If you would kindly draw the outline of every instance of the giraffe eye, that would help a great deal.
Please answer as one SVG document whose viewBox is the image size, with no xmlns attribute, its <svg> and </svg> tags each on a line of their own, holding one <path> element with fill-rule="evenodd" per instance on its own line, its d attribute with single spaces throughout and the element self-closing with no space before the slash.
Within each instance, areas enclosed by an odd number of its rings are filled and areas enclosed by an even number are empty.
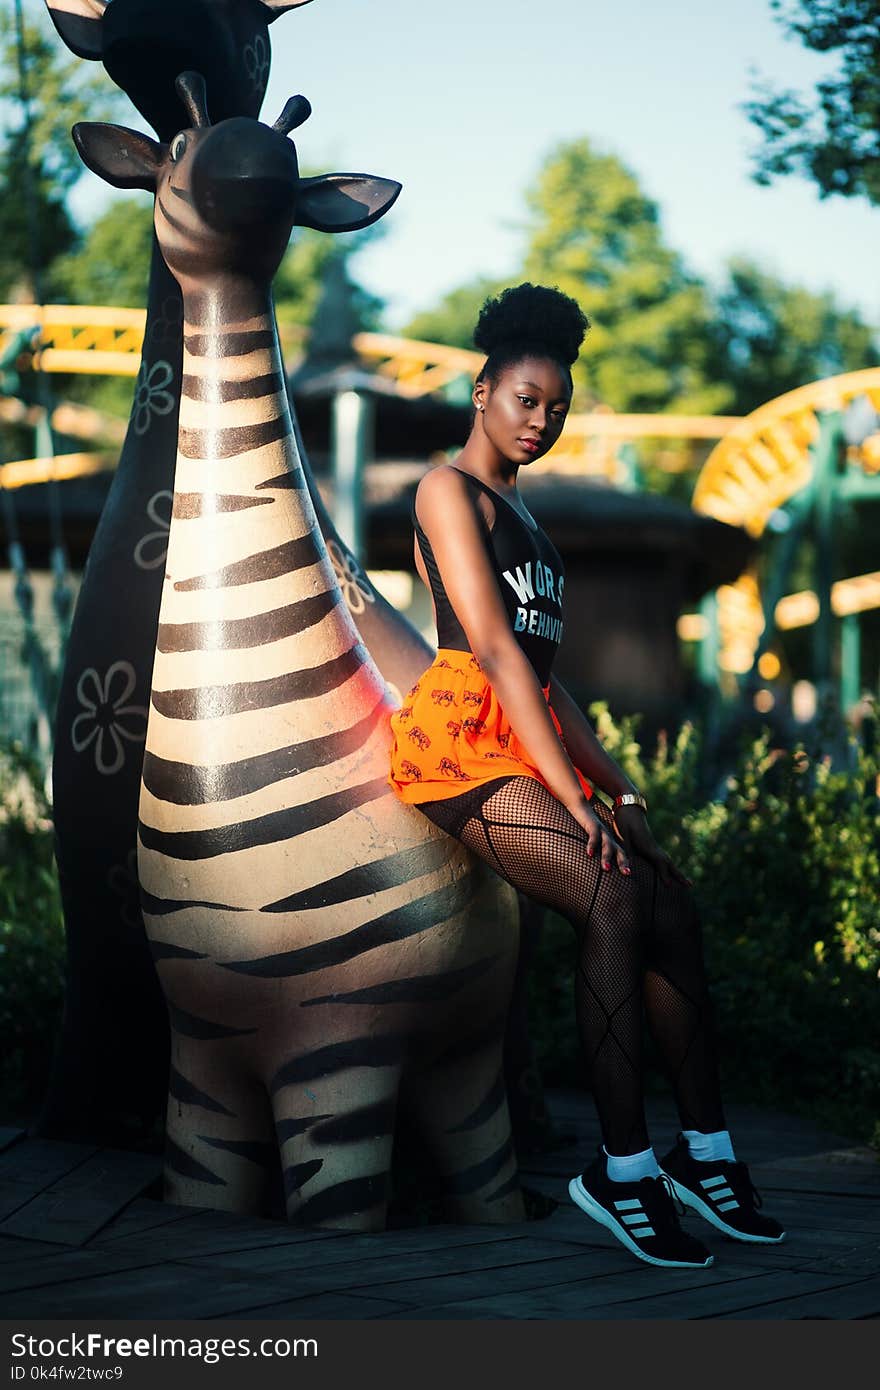
<svg viewBox="0 0 880 1390">
<path fill-rule="evenodd" d="M 184 134 L 180 133 L 174 137 L 170 147 L 170 157 L 173 163 L 179 161 L 183 154 L 186 148 L 186 138 Z"/>
</svg>

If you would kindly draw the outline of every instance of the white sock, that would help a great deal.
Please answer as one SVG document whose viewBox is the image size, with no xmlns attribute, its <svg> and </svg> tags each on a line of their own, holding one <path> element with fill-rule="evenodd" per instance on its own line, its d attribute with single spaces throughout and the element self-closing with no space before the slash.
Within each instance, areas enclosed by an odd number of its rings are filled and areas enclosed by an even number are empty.
<svg viewBox="0 0 880 1390">
<path fill-rule="evenodd" d="M 659 1177 L 661 1171 L 652 1147 L 635 1154 L 620 1156 L 609 1155 L 603 1144 L 603 1150 L 607 1158 L 607 1170 L 609 1179 L 615 1181 L 636 1182 L 646 1177 Z"/>
<path fill-rule="evenodd" d="M 709 1133 L 686 1130 L 682 1132 L 688 1144 L 690 1157 L 698 1161 L 736 1161 L 729 1132 L 726 1130 Z"/>
</svg>

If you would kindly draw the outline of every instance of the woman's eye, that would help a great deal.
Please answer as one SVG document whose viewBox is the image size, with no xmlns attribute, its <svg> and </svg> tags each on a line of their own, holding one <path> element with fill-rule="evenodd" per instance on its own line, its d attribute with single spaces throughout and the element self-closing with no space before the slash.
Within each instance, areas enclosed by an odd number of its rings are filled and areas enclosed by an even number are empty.
<svg viewBox="0 0 880 1390">
<path fill-rule="evenodd" d="M 518 398 L 525 405 L 530 408 L 534 405 L 534 398 L 528 397 L 530 396 L 519 395 Z"/>
<path fill-rule="evenodd" d="M 182 156 L 186 148 L 186 136 L 182 133 L 175 136 L 170 147 L 170 157 L 173 162 L 177 162 Z"/>
</svg>

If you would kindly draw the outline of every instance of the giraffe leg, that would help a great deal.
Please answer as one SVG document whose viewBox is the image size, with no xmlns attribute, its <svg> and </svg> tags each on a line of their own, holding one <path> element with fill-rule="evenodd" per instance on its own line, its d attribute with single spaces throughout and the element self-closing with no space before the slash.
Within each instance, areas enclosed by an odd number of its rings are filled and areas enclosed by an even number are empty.
<svg viewBox="0 0 880 1390">
<path fill-rule="evenodd" d="M 297 1224 L 363 1231 L 386 1230 L 395 1115 L 401 1070 L 398 1064 L 389 1066 L 353 1068 L 310 1078 L 306 1085 L 287 1086 L 276 1092 L 273 1102 L 277 1137 L 281 1153 L 288 1220 Z"/>
<path fill-rule="evenodd" d="M 166 1128 L 164 1200 L 177 1205 L 198 1206 L 260 1216 L 269 1216 L 278 1161 L 272 1113 L 266 1091 L 249 1066 L 230 1054 L 229 1040 L 211 1043 L 173 1035 Z"/>
<path fill-rule="evenodd" d="M 405 1103 L 444 1186 L 444 1210 L 449 1221 L 471 1223 L 503 1223 L 524 1220 L 526 1215 L 518 1177 L 516 1152 L 513 1144 L 503 1068 L 503 1034 L 472 1051 L 453 1049 L 406 1079 Z"/>
</svg>

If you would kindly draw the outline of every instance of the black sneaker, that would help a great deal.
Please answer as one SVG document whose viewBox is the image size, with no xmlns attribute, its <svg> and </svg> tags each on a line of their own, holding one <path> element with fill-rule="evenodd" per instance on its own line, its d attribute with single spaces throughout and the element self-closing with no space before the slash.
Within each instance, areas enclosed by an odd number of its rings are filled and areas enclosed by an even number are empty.
<svg viewBox="0 0 880 1390">
<path fill-rule="evenodd" d="M 685 1233 L 680 1227 L 671 1182 L 664 1176 L 629 1182 L 611 1181 L 607 1175 L 607 1157 L 600 1146 L 597 1158 L 583 1174 L 572 1179 L 568 1186 L 571 1198 L 583 1211 L 611 1231 L 622 1244 L 640 1259 L 654 1265 L 676 1268 L 703 1268 L 713 1264 L 713 1256 L 699 1241 Z"/>
<path fill-rule="evenodd" d="M 680 1133 L 673 1149 L 660 1162 L 661 1168 L 668 1177 L 679 1200 L 727 1235 L 741 1241 L 757 1243 L 780 1243 L 785 1237 L 785 1231 L 777 1221 L 760 1213 L 761 1199 L 751 1180 L 745 1163 L 729 1161 L 698 1161 L 691 1157 L 686 1139 Z"/>
</svg>

